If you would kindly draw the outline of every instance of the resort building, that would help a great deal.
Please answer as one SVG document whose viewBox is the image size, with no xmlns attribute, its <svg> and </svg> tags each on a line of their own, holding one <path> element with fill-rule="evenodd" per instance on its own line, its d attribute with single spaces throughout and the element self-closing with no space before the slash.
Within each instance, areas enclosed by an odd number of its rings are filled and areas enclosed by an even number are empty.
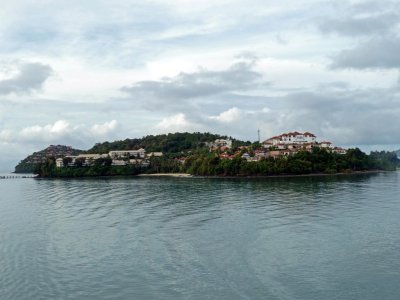
<svg viewBox="0 0 400 300">
<path fill-rule="evenodd" d="M 332 148 L 332 143 L 328 141 L 324 141 L 320 143 L 319 144 L 321 148 Z"/>
<path fill-rule="evenodd" d="M 263 142 L 263 147 L 270 150 L 268 155 L 271 157 L 287 156 L 292 155 L 300 151 L 312 151 L 312 149 L 316 147 L 325 149 L 332 152 L 340 154 L 345 154 L 346 150 L 342 148 L 333 146 L 333 145 L 330 141 L 317 142 L 317 139 L 315 135 L 309 132 L 302 133 L 295 131 L 296 132 L 291 132 L 272 137 L 268 139 Z"/>
<path fill-rule="evenodd" d="M 110 151 L 108 155 L 114 160 L 115 159 L 121 159 L 140 158 L 144 159 L 146 155 L 146 151 L 142 148 L 138 150 L 126 150 Z"/>
<path fill-rule="evenodd" d="M 89 166 L 93 164 L 95 160 L 102 158 L 106 158 L 109 156 L 106 154 L 80 154 L 76 156 L 69 155 L 62 158 L 57 158 L 56 161 L 56 166 L 59 167 L 65 167 L 64 162 L 67 162 L 67 166 L 74 166 L 77 164 L 77 160 L 81 162 L 82 166 Z"/>
<path fill-rule="evenodd" d="M 73 166 L 90 166 L 94 164 L 97 159 L 104 158 L 110 158 L 113 166 L 135 165 L 146 166 L 150 163 L 148 159 L 152 157 L 162 157 L 164 153 L 160 152 L 151 152 L 146 155 L 146 151 L 142 148 L 137 150 L 115 150 L 111 151 L 107 154 L 82 154 L 75 156 L 70 156 L 72 155 L 61 157 L 56 159 L 56 167 Z"/>
<path fill-rule="evenodd" d="M 161 152 L 151 152 L 146 155 L 148 157 L 162 157 L 163 155 L 163 153 Z"/>
<path fill-rule="evenodd" d="M 219 149 L 220 150 L 224 151 L 228 149 L 232 148 L 232 140 L 230 139 L 217 139 L 213 142 L 205 142 L 206 146 L 210 147 L 210 151 L 217 150 Z"/>
<path fill-rule="evenodd" d="M 302 133 L 295 131 L 296 132 L 292 132 L 281 134 L 282 135 L 272 137 L 263 142 L 264 145 L 267 145 L 267 147 L 271 146 L 292 144 L 299 144 L 316 143 L 316 136 L 313 134 L 308 132 Z"/>
</svg>

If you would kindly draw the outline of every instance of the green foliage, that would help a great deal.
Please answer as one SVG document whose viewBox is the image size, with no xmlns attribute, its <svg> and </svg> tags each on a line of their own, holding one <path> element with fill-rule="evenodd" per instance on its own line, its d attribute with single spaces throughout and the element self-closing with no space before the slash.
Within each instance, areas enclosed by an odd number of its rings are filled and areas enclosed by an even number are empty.
<svg viewBox="0 0 400 300">
<path fill-rule="evenodd" d="M 37 152 L 35 152 L 24 159 L 18 163 L 18 164 L 15 168 L 15 173 L 34 173 L 41 165 L 46 163 L 49 158 L 56 157 L 62 157 L 66 155 L 77 155 L 83 152 L 81 150 L 75 149 L 62 145 L 52 145 L 42 150 Z"/>
<path fill-rule="evenodd" d="M 294 175 L 315 173 L 330 174 L 345 172 L 376 170 L 394 170 L 399 164 L 399 160 L 390 153 L 385 152 L 366 154 L 357 148 L 348 150 L 347 154 L 343 155 L 330 152 L 325 149 L 317 148 L 313 148 L 312 152 L 301 151 L 292 156 L 279 158 L 275 159 L 271 158 L 261 160 L 257 162 L 249 162 L 239 156 L 231 160 L 221 160 L 213 154 L 205 155 L 193 155 L 188 158 L 183 169 L 183 171 L 196 175 L 210 176 L 214 175 L 221 176 L 259 176 L 282 175 Z"/>
<path fill-rule="evenodd" d="M 86 159 L 83 157 L 79 157 L 75 159 L 75 166 L 80 167 L 82 167 L 85 163 Z"/>
<path fill-rule="evenodd" d="M 371 170 L 394 170 L 400 165 L 400 161 L 395 152 L 372 152 L 369 156 L 357 148 L 350 149 L 343 155 L 334 153 L 318 147 L 313 148 L 311 152 L 301 151 L 292 156 L 282 157 L 276 159 L 270 158 L 254 162 L 248 162 L 239 155 L 232 160 L 219 158 L 219 151 L 210 153 L 206 143 L 219 139 L 228 137 L 207 133 L 177 133 L 152 136 L 147 136 L 141 139 L 127 139 L 123 141 L 107 142 L 97 144 L 86 152 L 93 153 L 106 153 L 112 150 L 125 150 L 145 148 L 147 152 L 164 152 L 164 157 L 151 157 L 146 167 L 137 164 L 122 166 L 112 166 L 112 159 L 108 157 L 86 162 L 84 158 L 75 160 L 74 166 L 67 166 L 73 161 L 69 158 L 64 158 L 63 162 L 66 167 L 57 168 L 55 164 L 55 157 L 47 157 L 34 166 L 34 171 L 42 177 L 74 177 L 132 175 L 143 173 L 161 173 L 184 172 L 196 175 L 207 176 L 251 176 L 292 175 L 316 173 L 332 174 L 342 172 L 349 172 Z M 249 148 L 239 151 L 240 155 L 247 152 L 252 156 L 261 144 L 233 140 L 233 148 L 228 151 L 229 154 L 237 153 L 238 147 L 245 146 Z M 187 157 L 184 166 L 179 161 L 180 157 Z"/>
<path fill-rule="evenodd" d="M 375 166 L 385 170 L 394 170 L 398 167 L 400 167 L 400 160 L 397 153 L 396 152 L 392 152 L 380 151 L 381 152 L 376 151 L 375 152 L 371 152 L 370 156 L 371 158 L 374 162 Z"/>
<path fill-rule="evenodd" d="M 136 165 L 118 166 L 112 166 L 110 159 L 105 158 L 96 162 L 91 166 L 83 166 L 79 163 L 74 166 L 68 167 L 57 168 L 55 164 L 55 159 L 50 157 L 45 163 L 39 164 L 35 170 L 36 174 L 43 178 L 66 178 L 87 177 L 110 176 L 122 176 L 135 175 L 139 174 L 143 172 L 141 167 Z"/>
<path fill-rule="evenodd" d="M 347 154 L 343 155 L 330 152 L 324 149 L 314 148 L 312 152 L 301 151 L 292 156 L 274 159 L 270 158 L 261 160 L 257 162 L 249 162 L 239 156 L 231 160 L 218 158 L 217 154 L 204 151 L 193 152 L 182 166 L 175 158 L 167 157 L 151 157 L 149 166 L 143 167 L 139 165 L 112 166 L 110 157 L 96 160 L 91 166 L 83 166 L 83 161 L 75 163 L 75 166 L 69 167 L 57 168 L 55 164 L 55 158 L 48 158 L 45 162 L 38 165 L 35 171 L 42 177 L 83 177 L 129 175 L 136 175 L 142 173 L 162 173 L 185 172 L 195 175 L 206 176 L 259 176 L 282 175 L 294 175 L 315 173 L 334 174 L 333 173 L 373 170 L 395 170 L 400 165 L 400 161 L 393 152 L 372 152 L 369 156 L 357 148 L 348 150 Z"/>
<path fill-rule="evenodd" d="M 72 162 L 72 158 L 70 157 L 64 157 L 63 160 L 63 165 L 66 166 Z"/>
<path fill-rule="evenodd" d="M 179 172 L 181 171 L 180 167 L 181 167 L 179 162 L 174 159 L 172 159 L 164 157 L 151 157 L 150 160 L 150 164 L 148 168 L 142 170 L 146 173 L 172 173 Z"/>
<path fill-rule="evenodd" d="M 175 155 L 182 152 L 195 151 L 201 149 L 207 149 L 205 142 L 212 142 L 216 139 L 226 138 L 228 137 L 209 133 L 202 133 L 198 132 L 194 133 L 174 133 L 159 135 L 151 135 L 138 139 L 127 139 L 120 141 L 98 143 L 86 152 L 89 153 L 107 153 L 112 150 L 127 150 L 143 148 L 148 152 L 162 152 L 167 155 Z M 250 144 L 250 142 L 244 142 L 237 140 L 233 140 L 233 144 L 236 146 Z"/>
</svg>

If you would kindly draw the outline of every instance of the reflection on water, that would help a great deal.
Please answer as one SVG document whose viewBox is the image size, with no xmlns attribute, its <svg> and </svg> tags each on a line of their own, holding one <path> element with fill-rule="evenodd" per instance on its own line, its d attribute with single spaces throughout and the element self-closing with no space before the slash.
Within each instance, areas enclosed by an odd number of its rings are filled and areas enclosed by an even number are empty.
<svg viewBox="0 0 400 300">
<path fill-rule="evenodd" d="M 399 172 L 350 176 L 242 179 L 152 178 L 65 180 L 12 180 L 0 182 L 0 291 L 3 299 L 182 299 L 396 299 L 400 293 L 400 265 Z"/>
</svg>

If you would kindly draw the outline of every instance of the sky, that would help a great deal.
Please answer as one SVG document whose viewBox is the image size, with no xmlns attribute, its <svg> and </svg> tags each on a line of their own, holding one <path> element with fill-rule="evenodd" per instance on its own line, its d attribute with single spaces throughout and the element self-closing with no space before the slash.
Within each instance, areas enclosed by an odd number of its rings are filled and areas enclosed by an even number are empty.
<svg viewBox="0 0 400 300">
<path fill-rule="evenodd" d="M 293 130 L 313 132 L 321 140 L 330 140 L 336 145 L 347 147 L 358 146 L 366 150 L 399 149 L 400 143 L 400 1 L 378 0 L 373 1 L 269 0 L 176 0 L 172 1 L 154 0 L 84 0 L 16 0 L 1 1 L 0 18 L 0 169 L 11 169 L 24 157 L 51 144 L 63 144 L 86 150 L 96 143 L 170 132 L 212 132 L 252 141 L 256 141 L 258 128 L 262 139 Z"/>
</svg>

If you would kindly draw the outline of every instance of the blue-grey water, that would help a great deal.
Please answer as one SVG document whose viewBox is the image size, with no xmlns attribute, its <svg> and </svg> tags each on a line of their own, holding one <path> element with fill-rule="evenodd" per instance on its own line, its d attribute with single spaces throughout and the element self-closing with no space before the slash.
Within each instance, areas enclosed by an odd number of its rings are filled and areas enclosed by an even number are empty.
<svg viewBox="0 0 400 300">
<path fill-rule="evenodd" d="M 400 172 L 351 176 L 251 179 L 146 178 L 67 180 L 0 179 L 0 299 L 400 299 Z"/>
</svg>

